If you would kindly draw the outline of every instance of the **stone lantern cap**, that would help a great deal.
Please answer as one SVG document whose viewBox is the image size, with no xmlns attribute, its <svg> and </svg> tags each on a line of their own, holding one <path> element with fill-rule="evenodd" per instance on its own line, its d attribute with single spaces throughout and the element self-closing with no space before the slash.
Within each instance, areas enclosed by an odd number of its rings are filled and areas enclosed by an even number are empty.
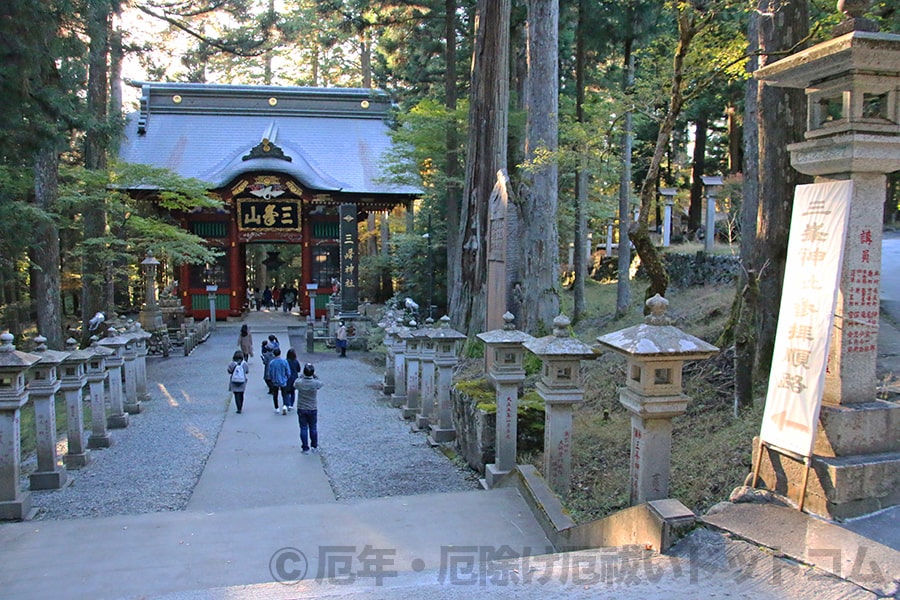
<svg viewBox="0 0 900 600">
<path fill-rule="evenodd" d="M 62 362 L 67 363 L 84 363 L 91 359 L 95 353 L 87 349 L 79 349 L 76 341 L 73 337 L 66 340 L 66 350 L 69 354 L 67 358 Z"/>
<path fill-rule="evenodd" d="M 98 337 L 94 336 L 91 339 L 92 343 L 89 349 L 93 356 L 98 356 L 105 359 L 110 357 L 116 354 L 116 350 L 106 345 L 102 345 Z"/>
<path fill-rule="evenodd" d="M 574 358 L 578 357 L 591 358 L 595 356 L 593 349 L 588 345 L 576 338 L 570 337 L 568 330 L 571 321 L 564 315 L 558 315 L 553 322 L 554 327 L 553 334 L 540 338 L 534 338 L 524 343 L 526 349 L 543 358 Z"/>
<path fill-rule="evenodd" d="M 451 328 L 450 327 L 450 320 L 449 316 L 445 315 L 440 319 L 440 326 L 437 328 L 433 328 L 429 333 L 430 337 L 438 341 L 455 341 L 465 339 L 466 335 Z"/>
<path fill-rule="evenodd" d="M 16 350 L 16 348 L 13 344 L 14 336 L 8 332 L 3 332 L 0 336 L 0 371 L 10 372 L 13 371 L 22 371 L 26 370 L 36 363 L 41 360 L 40 356 Z"/>
<path fill-rule="evenodd" d="M 34 341 L 37 345 L 34 350 L 34 354 L 40 357 L 39 365 L 44 366 L 54 367 L 62 363 L 72 353 L 61 351 L 49 350 L 46 344 L 47 338 L 41 335 L 34 337 Z"/>
<path fill-rule="evenodd" d="M 666 315 L 669 302 L 658 294 L 645 302 L 652 313 L 646 317 L 645 323 L 597 337 L 597 342 L 603 346 L 635 359 L 661 358 L 687 360 L 706 359 L 720 350 L 716 347 L 671 325 L 671 321 Z"/>
<path fill-rule="evenodd" d="M 490 345 L 513 344 L 523 344 L 536 340 L 531 335 L 516 329 L 514 323 L 514 317 L 510 312 L 506 312 L 503 316 L 504 324 L 503 328 L 477 334 L 476 337 L 486 344 Z"/>
</svg>

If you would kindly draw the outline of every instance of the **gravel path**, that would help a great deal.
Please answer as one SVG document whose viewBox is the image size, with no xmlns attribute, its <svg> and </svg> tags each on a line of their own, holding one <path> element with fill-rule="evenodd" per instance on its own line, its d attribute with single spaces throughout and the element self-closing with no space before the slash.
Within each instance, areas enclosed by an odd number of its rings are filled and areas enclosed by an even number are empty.
<svg viewBox="0 0 900 600">
<path fill-rule="evenodd" d="M 188 357 L 148 358 L 148 380 L 152 400 L 143 403 L 141 414 L 131 416 L 128 428 L 110 431 L 114 443 L 111 448 L 91 451 L 92 462 L 85 468 L 68 471 L 71 484 L 61 490 L 31 492 L 32 503 L 39 511 L 35 519 L 65 519 L 184 510 L 214 446 L 228 409 L 228 395 L 217 367 L 227 363 L 233 350 L 231 342 L 237 333 L 237 324 L 221 326 Z M 320 375 L 327 383 L 327 389 L 320 393 L 320 433 L 323 461 L 337 499 L 343 500 L 478 489 L 477 473 L 430 447 L 423 433 L 411 433 L 409 423 L 398 419 L 398 411 L 382 400 L 377 385 L 381 373 L 359 360 L 316 355 Z M 22 487 L 28 489 L 27 474 L 36 467 L 33 456 L 22 464 Z M 295 349 L 306 346 L 302 338 L 291 336 Z M 65 451 L 65 443 L 60 443 L 60 457 Z"/>
</svg>

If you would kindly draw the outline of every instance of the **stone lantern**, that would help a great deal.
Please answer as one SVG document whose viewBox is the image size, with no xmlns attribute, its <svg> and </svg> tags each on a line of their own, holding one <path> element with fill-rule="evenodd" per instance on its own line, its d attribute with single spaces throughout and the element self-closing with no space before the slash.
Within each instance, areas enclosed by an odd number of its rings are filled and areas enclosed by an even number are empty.
<svg viewBox="0 0 900 600">
<path fill-rule="evenodd" d="M 61 385 L 58 369 L 62 362 L 68 357 L 69 353 L 51 350 L 46 347 L 46 338 L 39 335 L 34 340 L 37 345 L 33 354 L 41 359 L 29 371 L 28 392 L 34 408 L 37 437 L 37 470 L 29 476 L 31 490 L 59 489 L 65 486 L 68 480 L 66 469 L 58 463 L 58 457 L 56 449 L 57 439 L 55 401 L 55 395 Z"/>
<path fill-rule="evenodd" d="M 412 334 L 409 328 L 398 324 L 392 331 L 392 339 L 393 337 L 392 349 L 394 357 L 394 390 L 391 396 L 391 406 L 398 408 L 405 406 L 407 401 L 406 354 L 407 341 L 411 338 Z"/>
<path fill-rule="evenodd" d="M 382 386 L 382 393 L 389 398 L 393 393 L 395 384 L 394 371 L 394 353 L 393 346 L 395 339 L 393 334 L 397 325 L 394 320 L 393 311 L 387 311 L 384 320 L 379 324 L 384 330 L 383 343 L 386 349 L 385 356 L 385 369 Z"/>
<path fill-rule="evenodd" d="M 718 352 L 718 348 L 671 325 L 671 320 L 665 315 L 669 302 L 657 294 L 646 303 L 652 313 L 646 317 L 646 323 L 597 337 L 599 344 L 626 356 L 626 386 L 619 389 L 620 401 L 631 414 L 631 431 L 630 496 L 632 505 L 668 498 L 671 461 L 672 418 L 684 413 L 690 400 L 682 391 L 682 367 L 686 361 L 704 359 Z"/>
<path fill-rule="evenodd" d="M 90 453 L 86 446 L 84 436 L 83 389 L 87 382 L 87 364 L 93 354 L 90 350 L 79 350 L 75 339 L 69 338 L 66 342 L 66 351 L 69 353 L 60 366 L 61 382 L 60 388 L 64 395 L 66 402 L 67 426 L 67 452 L 64 457 L 64 463 L 68 469 L 76 469 L 86 466 L 90 461 Z"/>
<path fill-rule="evenodd" d="M 834 38 L 801 51 L 757 70 L 753 75 L 767 85 L 805 90 L 808 110 L 805 140 L 788 146 L 793 167 L 801 173 L 815 176 L 815 184 L 851 181 L 847 228 L 819 422 L 809 469 L 808 490 L 803 465 L 792 459 L 755 449 L 755 462 L 762 457 L 760 476 L 767 487 L 790 497 L 800 496 L 806 511 L 834 519 L 852 518 L 898 504 L 900 484 L 900 403 L 878 399 L 876 374 L 883 215 L 888 173 L 900 170 L 900 35 L 879 33 L 874 23 L 861 17 L 869 2 L 839 2 L 847 18 L 836 29 Z"/>
<path fill-rule="evenodd" d="M 707 254 L 714 250 L 715 235 L 716 201 L 720 188 L 725 184 L 721 176 L 703 176 L 701 177 L 706 193 L 706 211 L 705 232 L 704 247 Z"/>
<path fill-rule="evenodd" d="M 124 401 L 123 407 L 126 413 L 132 415 L 141 413 L 141 403 L 138 397 L 138 366 L 137 337 L 133 331 L 127 330 L 120 334 L 122 338 L 126 341 L 124 349 L 123 360 L 124 358 L 123 369 Z"/>
<path fill-rule="evenodd" d="M 583 402 L 583 390 L 580 370 L 581 360 L 594 357 L 594 353 L 590 346 L 569 335 L 570 320 L 565 315 L 558 315 L 553 322 L 553 334 L 525 342 L 524 347 L 542 359 L 542 371 L 540 380 L 535 387 L 545 403 L 545 418 L 543 474 L 550 488 L 560 496 L 569 493 L 571 474 L 572 423 L 574 405 Z"/>
<path fill-rule="evenodd" d="M 486 375 L 495 389 L 496 412 L 495 463 L 485 464 L 485 487 L 494 488 L 501 478 L 515 469 L 517 462 L 517 437 L 518 391 L 526 376 L 523 360 L 526 342 L 534 341 L 533 336 L 515 329 L 513 315 L 507 311 L 503 316 L 504 328 L 477 334 L 476 337 L 486 344 L 485 354 L 491 354 L 490 367 Z"/>
<path fill-rule="evenodd" d="M 148 250 L 146 258 L 140 263 L 145 272 L 145 305 L 141 311 L 139 316 L 142 326 L 149 331 L 157 331 L 164 328 L 164 324 L 162 314 L 157 301 L 156 286 L 156 276 L 158 267 L 160 263 L 153 255 L 152 251 Z"/>
<path fill-rule="evenodd" d="M 151 399 L 148 386 L 146 362 L 146 357 L 149 352 L 149 340 L 153 337 L 152 334 L 145 330 L 140 323 L 135 323 L 131 332 L 131 335 L 134 340 L 136 353 L 137 357 L 136 362 L 136 378 L 137 398 L 138 402 L 146 401 Z"/>
<path fill-rule="evenodd" d="M 459 341 L 467 338 L 464 334 L 450 328 L 450 316 L 444 315 L 440 320 L 440 327 L 431 330 L 430 337 L 433 341 L 435 346 L 434 364 L 437 369 L 437 380 L 435 406 L 436 412 L 429 437 L 432 444 L 446 443 L 455 440 L 456 432 L 452 422 L 452 405 L 450 392 L 452 384 L 452 372 L 457 363 L 456 345 Z"/>
<path fill-rule="evenodd" d="M 407 419 L 414 419 L 420 408 L 421 393 L 420 388 L 420 364 L 422 343 L 424 339 L 416 323 L 413 319 L 410 323 L 409 335 L 406 339 L 405 359 L 406 369 L 406 402 L 402 409 L 402 418 Z"/>
<path fill-rule="evenodd" d="M 110 349 L 114 352 L 106 357 L 105 365 L 109 374 L 108 383 L 109 390 L 110 412 L 107 422 L 108 428 L 113 429 L 128 427 L 129 417 L 124 408 L 123 377 L 122 368 L 125 363 L 125 348 L 129 341 L 122 336 L 114 335 L 100 340 L 97 344 Z"/>
<path fill-rule="evenodd" d="M 434 320 L 429 316 L 426 320 L 426 327 L 418 330 L 417 336 L 420 340 L 419 344 L 420 368 L 420 392 L 419 411 L 415 417 L 415 427 L 424 430 L 429 428 L 435 411 L 436 394 L 435 385 L 435 366 L 436 346 L 433 334 L 435 330 L 433 326 Z"/>
<path fill-rule="evenodd" d="M 0 520 L 25 520 L 32 516 L 30 492 L 20 490 L 21 433 L 20 428 L 20 409 L 28 401 L 28 393 L 26 389 L 26 372 L 41 359 L 38 356 L 16 350 L 12 342 L 14 338 L 9 332 L 0 333 Z"/>
<path fill-rule="evenodd" d="M 99 345 L 98 337 L 93 336 L 91 346 L 86 350 L 91 353 L 87 366 L 87 379 L 90 391 L 92 431 L 88 439 L 88 449 L 109 448 L 113 444 L 108 432 L 105 387 L 105 383 L 109 378 L 106 362 L 116 352 L 111 348 Z"/>
</svg>

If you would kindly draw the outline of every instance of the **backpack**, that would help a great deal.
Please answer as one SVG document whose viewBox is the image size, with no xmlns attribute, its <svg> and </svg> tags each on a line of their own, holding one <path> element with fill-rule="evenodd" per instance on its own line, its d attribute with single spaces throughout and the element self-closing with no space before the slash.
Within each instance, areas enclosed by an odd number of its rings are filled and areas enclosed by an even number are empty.
<svg viewBox="0 0 900 600">
<path fill-rule="evenodd" d="M 241 363 L 235 363 L 235 367 L 231 375 L 231 382 L 239 384 L 246 382 L 246 375 L 243 368 Z"/>
</svg>

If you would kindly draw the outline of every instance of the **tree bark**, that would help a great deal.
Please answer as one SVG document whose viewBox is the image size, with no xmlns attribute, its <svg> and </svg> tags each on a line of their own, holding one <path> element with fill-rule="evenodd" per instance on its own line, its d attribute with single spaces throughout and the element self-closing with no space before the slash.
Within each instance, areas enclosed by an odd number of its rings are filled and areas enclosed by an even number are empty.
<svg viewBox="0 0 900 600">
<path fill-rule="evenodd" d="M 525 148 L 526 159 L 532 165 L 523 175 L 523 187 L 520 193 L 519 212 L 523 253 L 523 299 L 520 325 L 523 330 L 533 334 L 552 331 L 552 321 L 559 313 L 559 247 L 557 221 L 558 195 L 558 167 L 554 155 L 558 148 L 558 32 L 559 10 L 558 0 L 528 0 L 528 53 L 526 141 Z M 543 151 L 548 154 L 541 160 Z"/>
<path fill-rule="evenodd" d="M 574 210 L 575 226 L 573 264 L 574 276 L 573 290 L 574 302 L 572 321 L 577 322 L 586 311 L 585 298 L 585 278 L 587 274 L 587 261 L 590 254 L 587 248 L 587 213 L 588 191 L 588 174 L 582 160 L 579 165 L 575 180 L 575 201 Z M 580 123 L 584 123 L 585 79 L 585 46 L 584 42 L 585 16 L 585 0 L 579 0 L 578 7 L 578 23 L 576 35 L 576 120 Z"/>
<path fill-rule="evenodd" d="M 34 294 L 33 303 L 36 309 L 38 333 L 47 338 L 47 343 L 50 348 L 61 350 L 64 346 L 63 339 L 61 297 L 60 246 L 58 226 L 49 214 L 34 224 L 34 243 L 31 248 L 31 258 L 34 265 L 32 269 L 32 278 Z M 34 184 L 35 204 L 45 212 L 52 211 L 58 197 L 58 178 L 59 156 L 51 143 L 36 153 L 34 164 Z"/>
<path fill-rule="evenodd" d="M 447 283 L 457 281 L 459 266 L 460 230 L 460 191 L 456 180 L 459 174 L 459 137 L 455 118 L 458 96 L 457 87 L 456 20 L 457 0 L 445 0 L 445 61 L 446 65 L 444 82 L 445 90 L 445 102 L 449 115 L 446 132 L 446 174 L 447 178 L 446 201 L 446 223 Z"/>
<path fill-rule="evenodd" d="M 761 82 L 759 86 L 758 106 L 759 124 L 759 206 L 755 264 L 760 265 L 760 296 L 761 324 L 759 334 L 758 359 L 759 372 L 767 375 L 771 366 L 781 299 L 794 190 L 796 185 L 811 181 L 791 167 L 787 145 L 802 140 L 806 124 L 806 99 L 804 90 L 773 87 Z M 759 30 L 760 66 L 765 66 L 777 58 L 769 54 L 793 48 L 808 35 L 808 5 L 806 0 L 761 0 L 759 14 Z"/>
<path fill-rule="evenodd" d="M 509 27 L 511 0 L 479 0 L 476 15 L 473 73 L 470 91 L 469 124 L 469 139 L 465 171 L 465 182 L 460 214 L 460 268 L 449 290 L 451 326 L 471 337 L 483 330 L 485 320 L 486 296 L 488 202 L 496 180 L 496 174 L 506 166 L 509 87 Z"/>
<path fill-rule="evenodd" d="M 754 264 L 756 233 L 756 222 L 759 204 L 759 149 L 757 105 L 758 82 L 750 75 L 745 91 L 742 135 L 743 149 L 742 170 L 743 174 L 742 185 L 740 262 L 742 266 L 737 279 L 734 314 L 740 315 L 738 320 L 758 331 L 759 327 L 758 299 L 759 293 L 758 279 L 755 283 L 757 304 L 752 310 L 743 308 L 744 291 L 750 284 L 750 272 L 756 280 L 758 276 L 758 266 Z M 754 335 L 741 341 L 742 348 L 738 349 L 737 335 L 735 341 L 736 349 L 734 363 L 736 373 L 741 373 L 743 377 L 736 377 L 734 397 L 735 410 L 753 405 L 753 388 L 755 379 L 758 336 Z M 746 69 L 751 73 L 758 68 L 758 13 L 752 13 L 748 27 L 748 53 L 751 57 Z"/>
</svg>

